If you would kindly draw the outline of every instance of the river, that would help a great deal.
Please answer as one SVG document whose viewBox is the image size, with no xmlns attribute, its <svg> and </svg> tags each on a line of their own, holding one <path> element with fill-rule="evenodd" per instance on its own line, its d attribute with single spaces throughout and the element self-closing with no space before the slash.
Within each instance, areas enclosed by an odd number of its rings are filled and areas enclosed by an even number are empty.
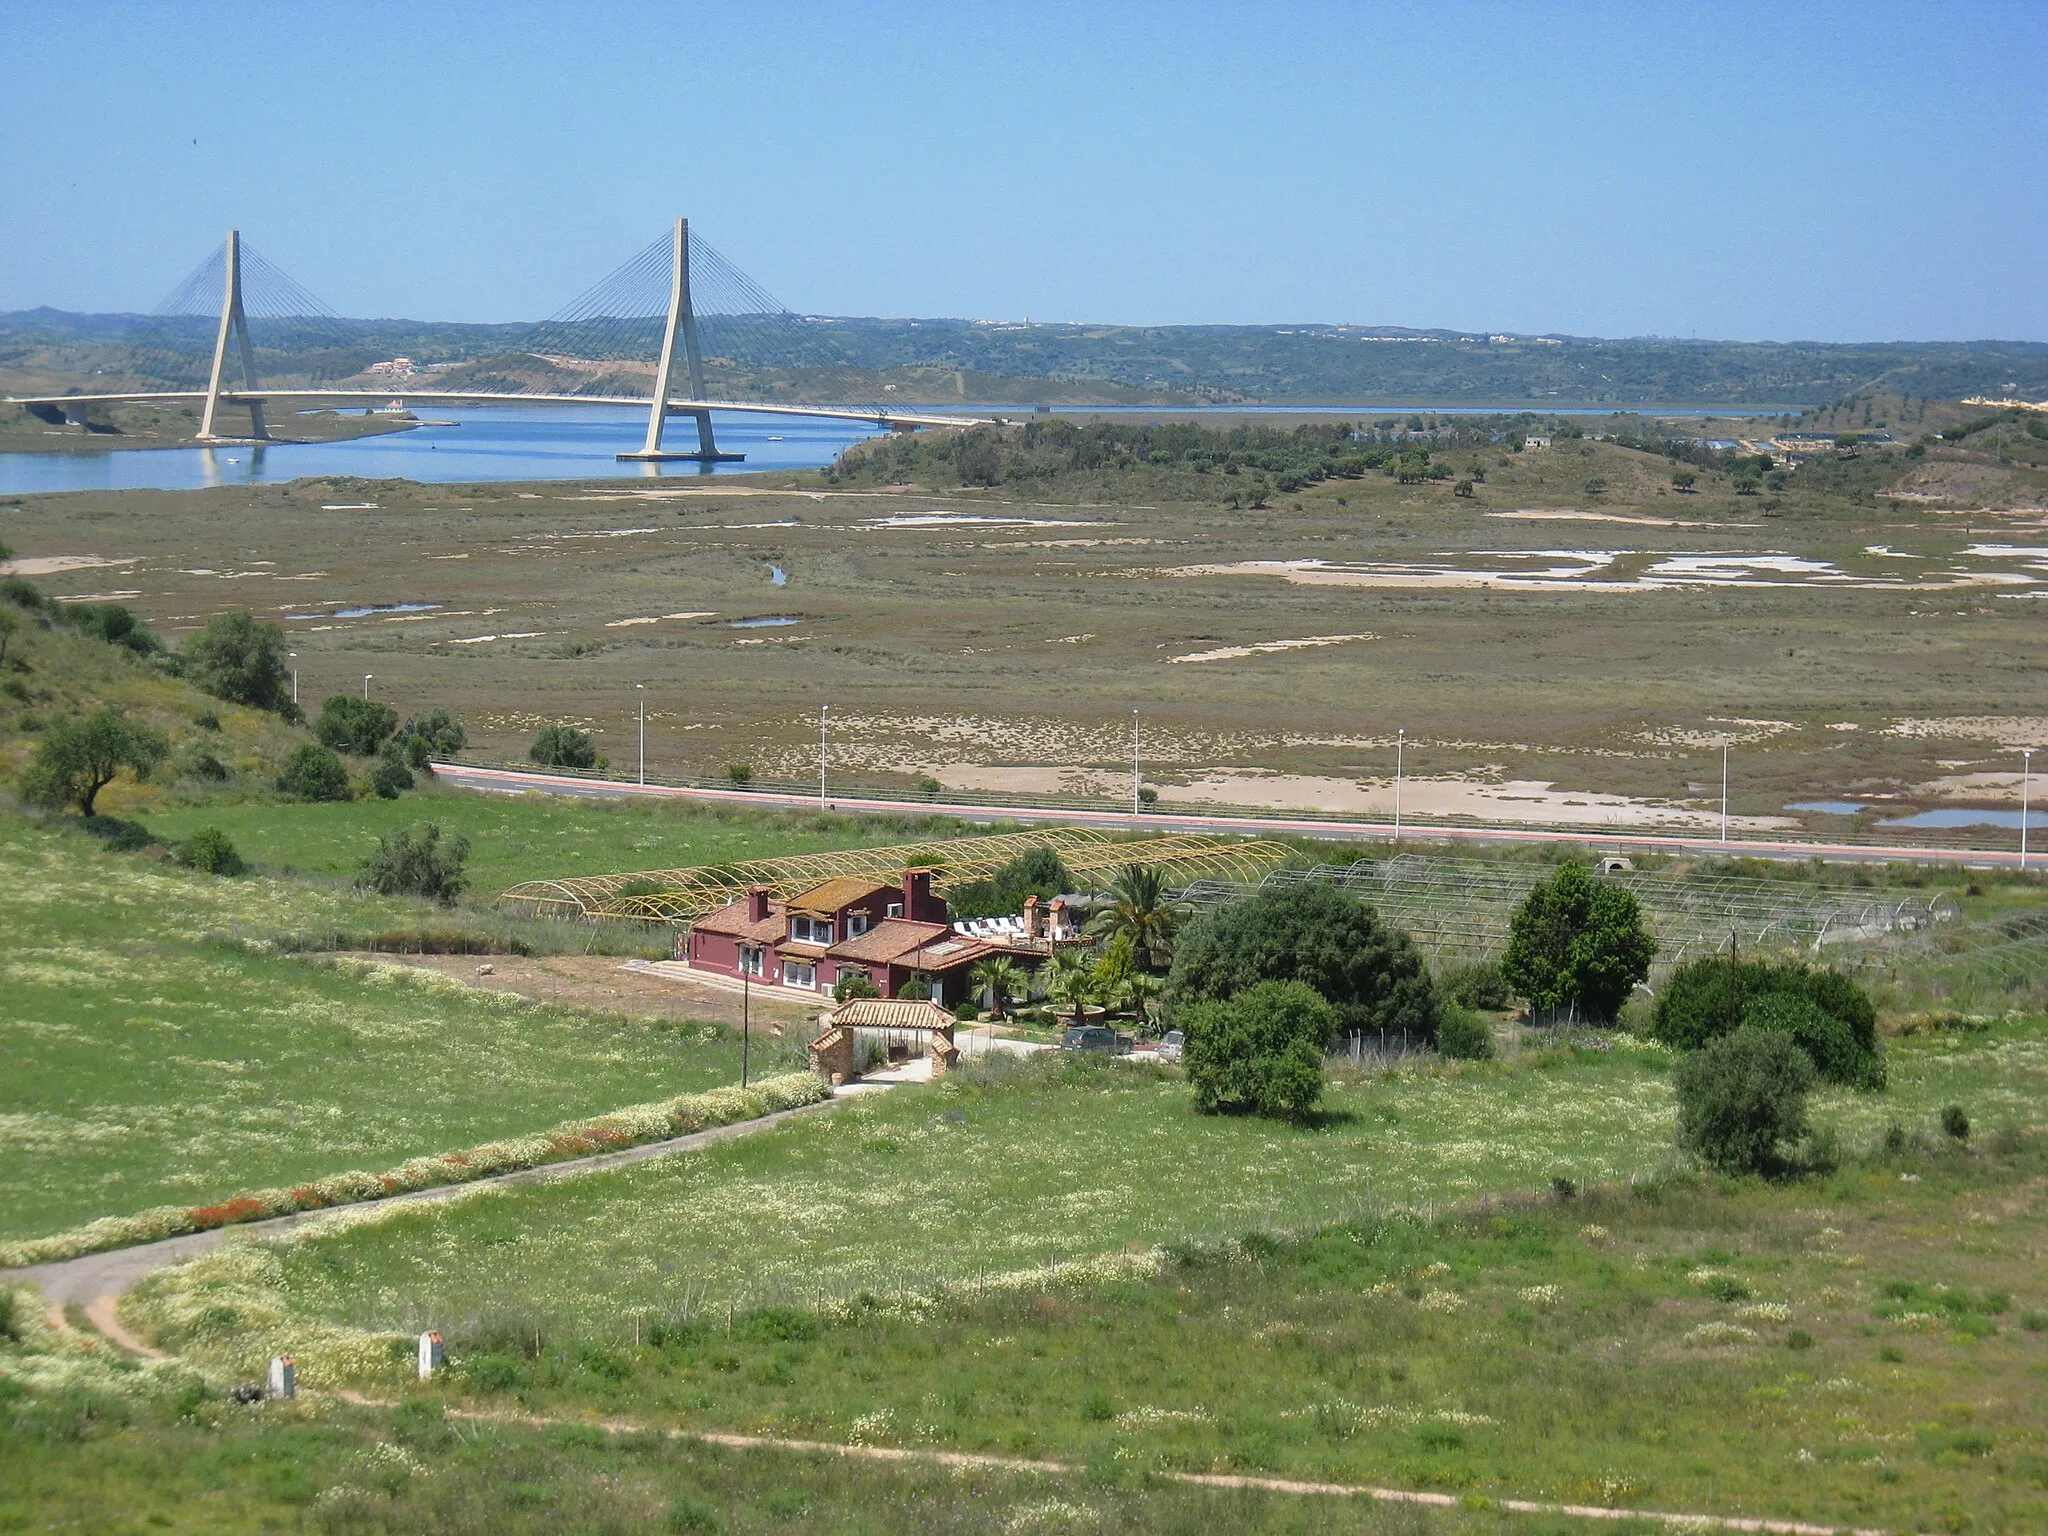
<svg viewBox="0 0 2048 1536">
<path fill-rule="evenodd" d="M 311 476 L 402 478 L 426 483 L 619 478 L 696 478 L 706 474 L 819 468 L 847 447 L 876 434 L 868 423 L 743 413 L 713 417 L 720 451 L 744 453 L 745 462 L 716 464 L 619 462 L 614 455 L 641 447 L 647 418 L 645 409 L 567 406 L 421 408 L 430 424 L 400 432 L 337 442 L 68 452 L 0 453 L 0 494 L 105 489 L 188 489 L 234 484 L 280 483 Z M 666 427 L 667 447 L 695 448 L 695 421 L 677 416 Z"/>
</svg>

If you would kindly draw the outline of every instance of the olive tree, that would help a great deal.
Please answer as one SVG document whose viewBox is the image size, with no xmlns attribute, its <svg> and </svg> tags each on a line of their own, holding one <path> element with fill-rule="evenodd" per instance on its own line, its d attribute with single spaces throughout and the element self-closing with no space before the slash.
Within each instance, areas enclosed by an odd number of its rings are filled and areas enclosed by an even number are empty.
<svg viewBox="0 0 2048 1536">
<path fill-rule="evenodd" d="M 59 721 L 49 729 L 21 779 L 20 792 L 26 801 L 52 808 L 75 806 L 84 817 L 94 816 L 96 797 L 125 767 L 143 779 L 168 756 L 169 744 L 165 734 L 142 722 L 134 721 L 112 706 L 104 706 L 89 717 Z"/>
</svg>

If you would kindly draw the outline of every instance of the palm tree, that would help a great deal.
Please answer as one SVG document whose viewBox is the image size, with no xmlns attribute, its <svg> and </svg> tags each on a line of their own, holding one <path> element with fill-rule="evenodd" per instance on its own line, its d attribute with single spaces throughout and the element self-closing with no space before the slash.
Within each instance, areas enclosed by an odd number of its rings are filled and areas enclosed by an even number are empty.
<svg viewBox="0 0 2048 1536">
<path fill-rule="evenodd" d="M 1160 978 L 1137 970 L 1122 981 L 1118 988 L 1115 1000 L 1117 1007 L 1130 1010 L 1139 1033 L 1149 1033 L 1147 1005 L 1160 996 L 1165 986 Z"/>
<path fill-rule="evenodd" d="M 1101 937 L 1128 933 L 1134 949 L 1134 959 L 1140 971 L 1149 973 L 1166 966 L 1181 913 L 1165 899 L 1165 879 L 1159 866 L 1133 862 L 1122 867 L 1111 882 L 1114 904 L 1097 912 L 1089 921 L 1090 932 Z"/>
<path fill-rule="evenodd" d="M 1085 953 L 1078 948 L 1068 948 L 1057 953 L 1043 972 L 1044 993 L 1052 1002 L 1072 1007 L 1074 1025 L 1081 1023 L 1085 1006 L 1093 1000 L 1095 992 L 1093 969 Z"/>
<path fill-rule="evenodd" d="M 988 993 L 992 1012 L 996 1021 L 1001 1022 L 1006 1018 L 1006 1003 L 1009 998 L 1023 993 L 1028 986 L 1029 978 L 1023 967 L 1009 955 L 998 955 L 979 963 L 972 973 L 975 984 Z"/>
</svg>

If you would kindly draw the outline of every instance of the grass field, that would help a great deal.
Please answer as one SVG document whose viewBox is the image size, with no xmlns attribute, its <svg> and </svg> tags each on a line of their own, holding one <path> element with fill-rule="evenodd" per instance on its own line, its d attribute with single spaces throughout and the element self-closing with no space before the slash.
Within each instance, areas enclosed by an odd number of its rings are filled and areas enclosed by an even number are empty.
<svg viewBox="0 0 2048 1536">
<path fill-rule="evenodd" d="M 836 850 L 985 831 L 938 818 L 736 813 L 669 803 L 608 803 L 534 795 L 507 797 L 431 787 L 393 801 L 371 799 L 338 804 L 294 805 L 265 800 L 174 803 L 152 812 L 150 827 L 166 837 L 183 837 L 203 826 L 219 826 L 247 858 L 305 874 L 353 876 L 381 836 L 428 821 L 471 841 L 468 869 L 479 900 L 522 880 L 678 867 Z"/>
<path fill-rule="evenodd" d="M 476 1327 L 493 1318 L 580 1337 L 617 1337 L 637 1316 L 676 1316 L 680 1309 L 793 1303 L 954 1282 L 1183 1240 L 1218 1238 L 1547 1187 L 1557 1177 L 1583 1184 L 1647 1175 L 1670 1160 L 1672 1113 L 1664 1052 L 1622 1044 L 1608 1051 L 1538 1049 L 1509 1064 L 1433 1066 L 1337 1082 L 1316 1127 L 1194 1115 L 1178 1074 L 1139 1066 L 1053 1059 L 1006 1069 L 978 1069 L 929 1088 L 905 1088 L 749 1139 L 556 1187 L 484 1192 L 435 1209 L 382 1211 L 324 1234 L 316 1223 L 279 1245 L 224 1256 L 218 1273 L 193 1269 L 159 1280 L 139 1294 L 140 1317 L 180 1315 L 216 1284 L 248 1298 L 252 1313 L 367 1330 Z M 1985 1129 L 2031 1124 L 2048 1083 L 2048 1029 L 2016 1024 L 1996 1033 L 1895 1043 L 1891 1090 L 1881 1095 L 1823 1094 L 1815 1116 L 1852 1146 L 1871 1143 L 1889 1121 L 1924 1130 L 1942 1105 L 1959 1101 Z M 179 1341 L 252 1359 L 291 1335 L 288 1323 Z"/>
<path fill-rule="evenodd" d="M 266 935 L 290 929 L 409 927 L 422 921 L 418 905 L 276 879 L 219 880 L 81 846 L 83 840 L 0 819 L 0 915 L 9 939 L 0 967 L 6 994 L 0 1052 L 0 1237 L 39 1235 L 91 1219 L 168 1203 L 193 1204 L 245 1190 L 462 1147 L 738 1079 L 739 1042 L 727 1032 L 664 1019 L 632 1019 L 533 1005 L 420 973 L 342 967 L 264 952 Z"/>
<path fill-rule="evenodd" d="M 1375 474 L 1278 496 L 1262 511 L 1223 507 L 1224 476 L 1130 474 L 1036 491 L 830 487 L 811 475 L 721 478 L 716 484 L 475 486 L 349 483 L 29 497 L 0 516 L 0 535 L 30 555 L 90 554 L 124 563 L 48 577 L 64 593 L 118 592 L 173 637 L 244 604 L 289 629 L 308 700 L 359 688 L 365 672 L 401 711 L 447 705 L 467 721 L 477 758 L 518 758 L 543 722 L 587 725 L 617 766 L 634 761 L 636 683 L 646 683 L 650 771 L 807 779 L 816 772 L 818 705 L 830 702 L 833 782 L 1025 788 L 1122 783 L 1133 708 L 1143 709 L 1143 769 L 1169 803 L 1293 798 L 1335 804 L 1391 777 L 1395 728 L 1407 728 L 1410 811 L 1446 783 L 1490 785 L 1503 815 L 1556 784 L 1547 812 L 1597 830 L 1636 814 L 1628 805 L 1566 804 L 1596 790 L 1702 816 L 1717 810 L 1721 741 L 1734 741 L 1733 809 L 1839 831 L 1851 823 L 1785 807 L 1850 791 L 1892 807 L 2016 802 L 2014 742 L 2048 739 L 2048 696 L 2030 659 L 2042 571 L 2043 474 L 2028 465 L 1944 447 L 1871 480 L 1796 480 L 1771 508 L 1712 474 L 1680 496 L 1663 458 L 1592 442 L 1487 459 L 1472 498 Z M 403 603 L 430 605 L 411 612 L 342 612 Z"/>
</svg>

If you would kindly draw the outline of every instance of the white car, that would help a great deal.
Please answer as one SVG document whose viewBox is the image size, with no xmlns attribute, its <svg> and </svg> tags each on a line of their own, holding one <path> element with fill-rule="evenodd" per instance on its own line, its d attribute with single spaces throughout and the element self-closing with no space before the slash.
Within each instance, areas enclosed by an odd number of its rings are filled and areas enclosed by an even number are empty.
<svg viewBox="0 0 2048 1536">
<path fill-rule="evenodd" d="M 1182 1059 L 1184 1043 L 1184 1032 L 1178 1029 L 1168 1031 L 1162 1038 L 1158 1048 L 1158 1057 L 1163 1061 L 1178 1061 Z"/>
</svg>

